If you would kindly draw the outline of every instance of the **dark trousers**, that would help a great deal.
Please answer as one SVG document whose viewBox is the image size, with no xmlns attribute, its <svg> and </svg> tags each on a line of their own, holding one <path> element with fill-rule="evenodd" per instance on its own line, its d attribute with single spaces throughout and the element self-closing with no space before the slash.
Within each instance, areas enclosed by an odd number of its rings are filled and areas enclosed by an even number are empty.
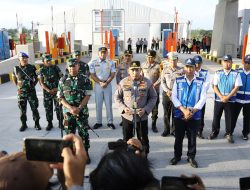
<svg viewBox="0 0 250 190">
<path fill-rule="evenodd" d="M 243 128 L 242 133 L 243 135 L 247 135 L 249 134 L 250 126 L 250 103 L 244 104 L 243 104 L 236 102 L 234 107 L 232 127 L 232 132 L 233 132 L 236 126 L 237 120 L 241 110 L 243 107 Z"/>
<path fill-rule="evenodd" d="M 147 45 L 143 45 L 143 53 L 147 53 Z"/>
<path fill-rule="evenodd" d="M 137 138 L 141 141 L 142 145 L 146 147 L 146 152 L 148 155 L 149 151 L 149 147 L 148 130 L 148 120 L 142 120 L 144 121 L 137 122 L 136 132 Z M 123 135 L 123 139 L 124 141 L 128 141 L 130 138 L 134 137 L 135 134 L 133 134 L 133 128 L 134 126 L 133 121 L 130 121 L 122 117 Z"/>
<path fill-rule="evenodd" d="M 200 126 L 198 130 L 201 132 L 203 132 L 203 131 L 205 124 L 204 119 L 205 113 L 205 109 L 206 105 L 205 103 L 201 111 L 201 119 Z"/>
<path fill-rule="evenodd" d="M 232 118 L 233 114 L 232 114 L 234 110 L 234 104 L 236 103 L 229 102 L 225 103 L 216 101 L 214 103 L 214 113 L 212 125 L 212 133 L 215 133 L 213 134 L 218 135 L 220 130 L 220 122 L 223 111 L 224 111 L 225 121 L 226 129 L 226 133 L 231 135 L 232 133 Z"/>
<path fill-rule="evenodd" d="M 196 154 L 196 136 L 197 130 L 200 124 L 200 120 L 190 120 L 186 121 L 182 119 L 178 118 L 174 118 L 175 126 L 176 124 L 175 133 L 175 139 L 174 150 L 175 158 L 181 158 L 182 154 L 183 144 L 183 140 L 185 136 L 185 132 L 187 134 L 188 142 L 188 150 L 187 154 L 188 158 L 190 158 L 194 159 Z"/>
<path fill-rule="evenodd" d="M 128 45 L 128 50 L 131 51 L 132 51 L 132 49 L 131 45 Z"/>
<path fill-rule="evenodd" d="M 153 109 L 152 110 L 152 117 L 151 115 L 152 120 L 157 120 L 158 116 L 158 110 L 159 100 L 160 102 L 159 97 L 159 92 L 157 92 L 157 100 L 155 105 Z"/>
<path fill-rule="evenodd" d="M 172 130 L 174 131 L 175 126 L 174 128 L 173 112 L 173 104 L 169 97 L 165 94 L 167 93 L 163 91 L 162 98 L 163 96 L 162 102 L 164 114 L 164 129 L 170 132 L 170 118 L 172 118 Z"/>
<path fill-rule="evenodd" d="M 139 53 L 140 46 L 138 45 L 136 45 L 136 53 Z"/>
</svg>

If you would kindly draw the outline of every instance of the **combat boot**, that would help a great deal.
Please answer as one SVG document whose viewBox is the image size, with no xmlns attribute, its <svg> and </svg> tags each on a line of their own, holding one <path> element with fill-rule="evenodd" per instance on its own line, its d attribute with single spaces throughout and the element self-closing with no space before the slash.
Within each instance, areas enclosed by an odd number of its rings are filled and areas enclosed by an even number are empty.
<svg viewBox="0 0 250 190">
<path fill-rule="evenodd" d="M 35 124 L 34 128 L 37 130 L 41 130 L 40 123 L 39 125 L 39 120 L 37 120 L 36 122 L 35 120 Z"/>
<path fill-rule="evenodd" d="M 26 122 L 22 122 L 22 125 L 20 129 L 18 130 L 21 132 L 22 132 L 27 129 L 27 125 Z"/>
<path fill-rule="evenodd" d="M 152 120 L 152 131 L 155 133 L 159 132 L 158 131 L 157 127 L 156 126 L 156 120 Z"/>
<path fill-rule="evenodd" d="M 87 155 L 87 159 L 86 164 L 90 164 L 91 162 L 91 160 L 87 149 L 86 151 Z"/>
<path fill-rule="evenodd" d="M 48 124 L 46 128 L 47 131 L 50 131 L 53 127 L 52 121 L 48 121 Z"/>
</svg>

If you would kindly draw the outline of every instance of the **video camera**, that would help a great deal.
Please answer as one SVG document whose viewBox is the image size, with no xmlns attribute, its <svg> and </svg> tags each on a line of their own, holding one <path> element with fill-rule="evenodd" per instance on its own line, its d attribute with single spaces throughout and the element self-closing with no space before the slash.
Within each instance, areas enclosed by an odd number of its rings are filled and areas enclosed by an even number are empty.
<svg viewBox="0 0 250 190">
<path fill-rule="evenodd" d="M 138 150 L 141 151 L 140 149 L 132 145 L 127 144 L 124 140 L 120 139 L 119 139 L 116 141 L 108 142 L 108 146 L 109 150 L 114 150 L 121 149 L 128 150 L 126 151 L 134 153 Z"/>
</svg>

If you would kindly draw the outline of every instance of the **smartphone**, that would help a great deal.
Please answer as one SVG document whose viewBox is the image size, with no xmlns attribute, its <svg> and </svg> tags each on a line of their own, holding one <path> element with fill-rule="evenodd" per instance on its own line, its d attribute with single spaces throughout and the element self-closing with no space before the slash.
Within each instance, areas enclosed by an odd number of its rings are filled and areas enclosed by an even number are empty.
<svg viewBox="0 0 250 190">
<path fill-rule="evenodd" d="M 166 190 L 170 188 L 170 187 L 175 185 L 175 186 L 179 187 L 183 186 L 187 188 L 185 189 L 190 189 L 186 186 L 198 183 L 196 179 L 187 177 L 188 178 L 182 177 L 167 176 L 163 176 L 161 182 L 161 190 Z"/>
<path fill-rule="evenodd" d="M 37 161 L 56 162 L 63 162 L 63 158 L 61 155 L 62 151 L 64 147 L 68 147 L 72 149 L 73 151 L 73 142 L 71 141 L 67 141 L 60 139 L 37 138 L 36 138 L 24 138 L 24 151 L 26 154 L 27 160 Z"/>
</svg>

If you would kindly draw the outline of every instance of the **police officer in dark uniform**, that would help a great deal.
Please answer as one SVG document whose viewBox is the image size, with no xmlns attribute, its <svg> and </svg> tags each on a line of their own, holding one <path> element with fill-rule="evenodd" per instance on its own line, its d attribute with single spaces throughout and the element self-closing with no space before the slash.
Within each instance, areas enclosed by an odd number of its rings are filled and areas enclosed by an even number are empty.
<svg viewBox="0 0 250 190">
<path fill-rule="evenodd" d="M 200 125 L 201 114 L 201 110 L 204 105 L 206 101 L 206 90 L 204 86 L 204 79 L 196 76 L 195 73 L 195 61 L 190 58 L 185 60 L 185 64 L 184 69 L 185 75 L 177 78 L 174 84 L 172 92 L 172 99 L 174 106 L 174 113 L 175 133 L 174 156 L 169 163 L 172 165 L 176 165 L 181 159 L 182 154 L 183 140 L 186 132 L 188 140 L 188 150 L 187 154 L 188 158 L 187 160 L 193 168 L 197 168 L 198 164 L 195 159 L 196 151 L 196 138 L 197 130 Z"/>
<path fill-rule="evenodd" d="M 28 64 L 28 60 L 29 56 L 25 53 L 21 51 L 18 55 L 20 63 L 20 65 L 14 67 L 14 70 L 12 75 L 14 84 L 17 86 L 18 106 L 21 112 L 20 117 L 22 124 L 21 128 L 18 130 L 23 131 L 27 128 L 26 120 L 27 122 L 27 117 L 26 113 L 27 109 L 27 101 L 29 102 L 33 115 L 33 119 L 35 122 L 35 129 L 37 130 L 41 130 L 41 128 L 39 122 L 40 117 L 39 114 L 38 109 L 38 105 L 39 105 L 35 87 L 38 81 L 36 72 L 36 68 L 34 65 Z"/>
<path fill-rule="evenodd" d="M 151 81 L 145 77 L 141 76 L 141 67 L 139 61 L 132 61 L 129 68 L 129 76 L 125 78 L 121 81 L 119 86 L 115 93 L 115 101 L 119 108 L 120 112 L 122 116 L 123 132 L 123 140 L 127 142 L 131 138 L 133 137 L 133 129 L 134 125 L 133 121 L 136 121 L 137 124 L 136 129 L 137 137 L 142 143 L 146 148 L 146 152 L 148 155 L 149 151 L 148 126 L 148 115 L 152 110 L 156 103 L 157 99 L 157 94 L 155 90 Z M 136 112 L 136 119 L 134 113 L 134 112 Z"/>
<path fill-rule="evenodd" d="M 57 89 L 59 81 L 63 74 L 60 69 L 57 65 L 52 65 L 51 61 L 53 57 L 49 54 L 45 54 L 42 56 L 42 60 L 44 64 L 38 72 L 38 74 L 39 82 L 43 89 L 44 103 L 44 105 L 46 113 L 46 118 L 48 122 L 48 124 L 46 128 L 47 132 L 53 128 L 53 122 L 52 124 L 53 116 L 53 101 L 54 103 L 55 109 L 58 121 L 59 121 L 59 127 L 62 127 L 62 117 L 63 119 L 62 113 L 61 106 L 60 106 L 56 95 L 58 89 Z"/>
<path fill-rule="evenodd" d="M 90 80 L 87 76 L 80 74 L 79 71 L 80 66 L 78 61 L 74 58 L 70 58 L 67 63 L 69 74 L 61 78 L 58 87 L 58 91 L 57 95 L 59 99 L 63 106 L 64 120 L 64 129 L 67 134 L 76 132 L 76 129 L 78 129 L 78 135 L 82 138 L 86 150 L 88 155 L 87 163 L 90 163 L 90 159 L 89 157 L 88 150 L 90 147 L 88 130 L 87 127 L 89 114 L 87 104 L 90 98 L 92 90 L 92 86 Z"/>
</svg>

